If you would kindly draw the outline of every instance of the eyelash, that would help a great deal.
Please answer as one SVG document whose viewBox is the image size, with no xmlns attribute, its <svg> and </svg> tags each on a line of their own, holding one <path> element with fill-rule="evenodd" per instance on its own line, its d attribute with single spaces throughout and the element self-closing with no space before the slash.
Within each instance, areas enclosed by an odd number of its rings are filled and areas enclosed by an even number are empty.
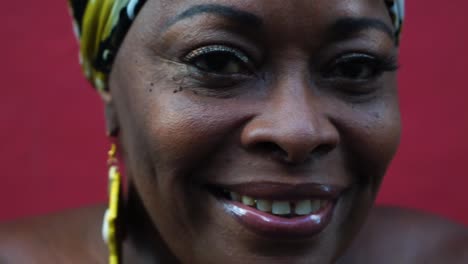
<svg viewBox="0 0 468 264">
<path fill-rule="evenodd" d="M 381 85 L 377 82 L 382 75 L 386 72 L 394 72 L 399 68 L 396 57 L 379 55 L 372 55 L 362 52 L 349 52 L 338 55 L 330 61 L 324 64 L 320 63 L 316 69 L 318 74 L 316 79 L 319 86 L 328 87 L 349 95 L 358 96 L 372 93 Z M 193 78 L 208 88 L 215 88 L 232 87 L 247 80 L 256 75 L 256 65 L 250 57 L 240 49 L 224 45 L 211 45 L 201 47 L 191 51 L 182 58 L 184 62 L 194 69 L 192 73 Z"/>
<path fill-rule="evenodd" d="M 391 56 L 382 57 L 380 56 L 371 55 L 364 53 L 346 53 L 348 54 L 341 55 L 336 58 L 329 64 L 325 66 L 321 73 L 322 78 L 326 80 L 348 81 L 353 82 L 359 82 L 357 83 L 366 82 L 375 79 L 381 75 L 385 72 L 392 72 L 397 71 L 399 67 L 396 58 Z M 333 76 L 333 72 L 340 69 L 339 66 L 344 67 L 350 67 L 348 70 L 356 70 L 357 67 L 351 68 L 350 66 L 360 66 L 369 67 L 366 69 L 371 71 L 370 75 L 363 78 L 348 78 L 345 76 Z"/>
<path fill-rule="evenodd" d="M 373 95 L 385 85 L 380 81 L 384 73 L 397 71 L 399 67 L 396 57 L 389 55 L 371 55 L 367 53 L 355 52 L 350 52 L 340 55 L 331 60 L 332 61 L 319 68 L 319 75 L 317 85 L 328 88 L 350 98 L 356 99 L 360 98 L 363 99 Z"/>
<path fill-rule="evenodd" d="M 249 62 L 249 58 L 237 49 L 222 45 L 209 45 L 211 46 L 207 46 L 196 49 L 188 53 L 184 58 L 185 61 L 189 62 L 198 57 L 201 56 L 214 52 L 223 52 L 230 53 L 234 55 L 239 59 L 244 62 L 247 63 Z"/>
<path fill-rule="evenodd" d="M 183 57 L 183 61 L 193 66 L 198 70 L 205 73 L 209 73 L 219 75 L 232 75 L 239 74 L 252 73 L 254 69 L 254 64 L 252 60 L 244 52 L 239 49 L 228 46 L 222 45 L 209 45 L 193 50 Z M 225 56 L 217 58 L 222 60 L 217 62 L 222 62 L 226 63 L 231 62 L 239 63 L 237 65 L 242 72 L 230 73 L 224 73 L 216 72 L 216 70 L 209 70 L 209 65 L 205 65 L 205 70 L 200 63 L 196 63 L 203 59 L 216 59 L 215 55 Z M 227 66 L 222 64 L 217 66 Z M 233 59 L 238 60 L 234 62 Z M 215 63 L 216 61 L 210 61 Z M 228 66 L 234 66 L 233 64 Z"/>
</svg>

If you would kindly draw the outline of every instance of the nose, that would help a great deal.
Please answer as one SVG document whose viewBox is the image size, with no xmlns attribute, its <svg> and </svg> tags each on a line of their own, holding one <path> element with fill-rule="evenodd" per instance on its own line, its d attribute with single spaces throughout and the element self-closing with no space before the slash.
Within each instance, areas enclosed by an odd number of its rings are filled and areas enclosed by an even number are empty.
<svg viewBox="0 0 468 264">
<path fill-rule="evenodd" d="M 263 153 L 290 164 L 297 164 L 305 162 L 308 160 L 323 156 L 338 146 L 339 138 L 339 134 L 336 127 L 326 113 L 324 105 L 319 96 L 314 96 L 309 87 L 302 85 L 285 88 L 279 87 L 260 108 L 257 115 L 251 119 L 242 130 L 241 141 L 243 147 L 250 151 Z"/>
</svg>

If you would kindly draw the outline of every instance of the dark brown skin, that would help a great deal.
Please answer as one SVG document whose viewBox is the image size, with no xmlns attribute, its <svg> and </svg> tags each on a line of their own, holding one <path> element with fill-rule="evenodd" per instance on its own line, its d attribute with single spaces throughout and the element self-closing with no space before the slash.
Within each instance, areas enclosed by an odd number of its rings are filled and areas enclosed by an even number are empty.
<svg viewBox="0 0 468 264">
<path fill-rule="evenodd" d="M 177 260 L 186 263 L 465 263 L 468 237 L 464 228 L 428 216 L 396 209 L 371 210 L 382 179 L 399 143 L 400 121 L 394 64 L 399 51 L 391 34 L 391 21 L 383 1 L 302 0 L 292 1 L 271 0 L 163 1 L 150 0 L 144 7 L 128 34 L 117 56 L 109 82 L 111 90 L 106 97 L 108 127 L 119 129 L 118 139 L 127 170 L 128 186 L 125 213 L 124 263 L 173 263 Z M 274 240 L 259 236 L 244 228 L 222 210 L 218 200 L 201 186 L 247 183 L 270 182 L 287 184 L 312 183 L 344 186 L 347 191 L 342 194 L 334 211 L 333 220 L 321 234 L 296 241 Z M 65 262 L 92 263 L 106 260 L 98 230 L 103 209 L 93 209 L 73 215 L 57 216 L 6 228 L 0 242 L 0 253 L 12 254 L 11 248 L 25 248 L 35 260 L 54 251 L 71 260 L 45 260 L 37 263 Z M 216 4 L 218 10 L 228 7 L 244 14 L 234 16 L 229 12 L 206 12 L 192 16 L 176 16 L 191 7 L 207 3 Z M 188 60 L 189 52 L 210 45 L 223 45 L 233 52 L 210 53 Z M 373 26 L 360 27 L 355 23 L 349 23 L 350 18 L 371 20 Z M 44 236 L 37 233 L 46 233 L 49 243 L 39 243 Z M 350 248 L 349 246 L 363 225 L 363 230 Z M 81 235 L 95 232 L 91 240 Z M 71 217 L 77 224 L 68 224 Z"/>
</svg>

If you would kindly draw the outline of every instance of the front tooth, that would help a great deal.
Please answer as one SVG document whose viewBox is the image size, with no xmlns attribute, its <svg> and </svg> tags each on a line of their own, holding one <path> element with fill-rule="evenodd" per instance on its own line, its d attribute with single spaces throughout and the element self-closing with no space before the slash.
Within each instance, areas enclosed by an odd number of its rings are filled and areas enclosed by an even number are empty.
<svg viewBox="0 0 468 264">
<path fill-rule="evenodd" d="M 300 215 L 307 215 L 311 214 L 312 210 L 312 204 L 311 200 L 302 200 L 304 201 L 300 201 L 295 204 L 295 214 Z"/>
<path fill-rule="evenodd" d="M 314 213 L 318 211 L 321 207 L 321 200 L 312 200 L 311 203 L 311 213 Z"/>
<path fill-rule="evenodd" d="M 248 196 L 242 196 L 242 203 L 249 206 L 254 206 L 255 204 L 255 200 L 252 198 Z"/>
<path fill-rule="evenodd" d="M 289 202 L 287 201 L 274 201 L 272 204 L 272 213 L 278 215 L 286 215 L 291 213 L 291 207 Z"/>
<path fill-rule="evenodd" d="M 232 201 L 237 201 L 237 202 L 241 201 L 241 196 L 238 194 L 234 192 L 230 192 L 230 196 Z"/>
<path fill-rule="evenodd" d="M 271 212 L 272 210 L 272 202 L 265 200 L 257 200 L 256 206 L 257 204 L 257 209 L 264 212 Z"/>
</svg>

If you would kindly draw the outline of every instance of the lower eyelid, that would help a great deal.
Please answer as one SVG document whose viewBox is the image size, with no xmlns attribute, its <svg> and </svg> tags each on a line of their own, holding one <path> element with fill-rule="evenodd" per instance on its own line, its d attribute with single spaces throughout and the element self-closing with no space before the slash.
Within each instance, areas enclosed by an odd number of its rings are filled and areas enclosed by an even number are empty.
<svg viewBox="0 0 468 264">
<path fill-rule="evenodd" d="M 233 74 L 222 74 L 211 72 L 204 71 L 194 66 L 193 67 L 189 72 L 187 76 L 194 79 L 201 84 L 204 83 L 238 83 L 247 81 L 252 80 L 252 75 L 248 74 L 237 73 Z"/>
</svg>

